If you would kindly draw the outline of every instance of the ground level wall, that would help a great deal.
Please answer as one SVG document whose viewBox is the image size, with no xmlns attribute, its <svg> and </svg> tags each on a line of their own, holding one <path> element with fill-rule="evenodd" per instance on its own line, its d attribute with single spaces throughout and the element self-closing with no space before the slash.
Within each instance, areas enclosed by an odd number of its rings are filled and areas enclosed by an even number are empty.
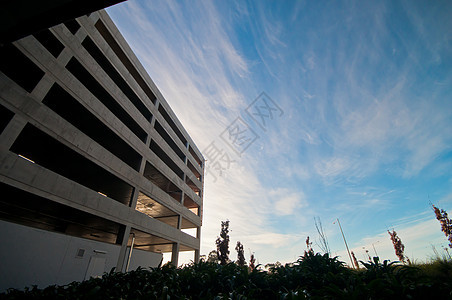
<svg viewBox="0 0 452 300">
<path fill-rule="evenodd" d="M 26 286 L 36 285 L 41 288 L 52 284 L 63 285 L 75 281 L 81 281 L 92 276 L 99 276 L 116 266 L 120 250 L 120 246 L 70 236 L 20 225 L 0 220 L 0 235 L 2 239 L 0 250 L 1 265 L 0 270 L 0 293 L 9 288 L 17 288 L 22 289 Z M 133 249 L 129 269 L 134 270 L 139 266 L 146 267 L 157 267 L 162 259 L 162 254 Z"/>
</svg>

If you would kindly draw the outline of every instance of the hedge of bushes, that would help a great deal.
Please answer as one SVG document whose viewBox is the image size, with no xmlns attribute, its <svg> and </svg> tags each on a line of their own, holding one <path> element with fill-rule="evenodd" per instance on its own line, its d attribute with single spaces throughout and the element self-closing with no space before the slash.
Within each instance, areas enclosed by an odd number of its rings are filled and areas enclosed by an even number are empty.
<svg viewBox="0 0 452 300">
<path fill-rule="evenodd" d="M 373 262 L 364 263 L 360 271 L 347 268 L 344 263 L 326 254 L 307 252 L 295 263 L 272 268 L 269 272 L 257 269 L 251 270 L 246 267 L 241 267 L 233 263 L 222 265 L 210 262 L 202 262 L 178 268 L 168 265 L 153 269 L 140 269 L 126 273 L 107 272 L 100 278 L 94 278 L 81 282 L 75 282 L 62 286 L 50 286 L 44 289 L 28 288 L 23 291 L 11 289 L 0 295 L 0 299 L 166 299 L 368 299 L 452 299 L 452 262 L 448 260 L 438 260 L 431 264 L 414 266 L 402 265 L 386 261 L 382 263 L 375 257 Z"/>
</svg>

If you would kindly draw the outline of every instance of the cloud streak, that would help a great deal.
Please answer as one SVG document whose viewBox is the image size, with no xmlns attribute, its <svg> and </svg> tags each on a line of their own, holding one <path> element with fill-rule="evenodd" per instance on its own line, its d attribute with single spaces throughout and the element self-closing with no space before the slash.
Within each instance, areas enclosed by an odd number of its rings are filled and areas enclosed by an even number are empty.
<svg viewBox="0 0 452 300">
<path fill-rule="evenodd" d="M 333 250 L 342 248 L 342 241 L 336 226 L 330 223 L 339 217 L 356 252 L 363 245 L 368 248 L 372 239 L 386 240 L 385 228 L 394 226 L 415 256 L 427 255 L 428 249 L 421 243 L 437 243 L 437 237 L 424 227 L 432 225 L 427 214 L 423 215 L 429 195 L 450 209 L 450 199 L 452 132 L 452 106 L 450 102 L 452 88 L 450 31 L 446 30 L 451 22 L 447 16 L 451 9 L 437 4 L 425 7 L 418 3 L 371 3 L 359 1 L 327 5 L 313 2 L 240 2 L 236 3 L 172 1 L 129 1 L 108 10 L 112 17 L 198 147 L 203 150 L 213 141 L 228 151 L 228 146 L 218 137 L 237 117 L 241 116 L 260 137 L 241 157 L 231 152 L 234 162 L 216 182 L 212 176 L 206 175 L 202 251 L 206 254 L 215 247 L 215 240 L 219 233 L 221 220 L 229 219 L 231 223 L 231 240 L 240 240 L 265 263 L 278 260 L 287 262 L 303 253 L 306 235 L 315 236 L 313 216 L 321 216 Z M 285 111 L 282 117 L 271 120 L 268 130 L 263 131 L 244 113 L 245 109 L 263 90 Z M 385 244 L 386 254 L 390 256 L 390 248 Z"/>
</svg>

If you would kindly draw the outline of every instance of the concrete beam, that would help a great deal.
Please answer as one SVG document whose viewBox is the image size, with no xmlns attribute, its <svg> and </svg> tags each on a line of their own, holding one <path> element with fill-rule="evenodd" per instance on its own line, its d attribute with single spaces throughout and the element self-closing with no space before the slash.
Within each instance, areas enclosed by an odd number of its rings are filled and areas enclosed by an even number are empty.
<svg viewBox="0 0 452 300">
<path fill-rule="evenodd" d="M 43 0 L 39 1 L 29 0 L 8 0 L 1 3 L 0 10 L 0 44 L 11 42 L 44 29 L 57 25 L 64 22 L 115 4 L 125 0 Z"/>
</svg>

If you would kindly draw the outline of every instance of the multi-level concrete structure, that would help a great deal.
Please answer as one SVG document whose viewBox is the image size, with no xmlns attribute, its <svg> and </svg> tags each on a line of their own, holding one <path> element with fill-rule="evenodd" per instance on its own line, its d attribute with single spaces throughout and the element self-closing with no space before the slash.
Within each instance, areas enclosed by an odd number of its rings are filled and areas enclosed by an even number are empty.
<svg viewBox="0 0 452 300">
<path fill-rule="evenodd" d="M 35 284 L 42 286 L 55 283 L 62 284 L 100 274 L 115 267 L 119 270 L 132 269 L 138 266 L 158 266 L 165 252 L 172 252 L 172 263 L 177 264 L 179 251 L 194 251 L 194 261 L 199 259 L 203 182 L 203 157 L 121 35 L 105 11 L 99 11 L 42 31 L 12 43 L 0 46 L 0 234 L 2 241 L 0 245 L 0 289 Z"/>
</svg>

